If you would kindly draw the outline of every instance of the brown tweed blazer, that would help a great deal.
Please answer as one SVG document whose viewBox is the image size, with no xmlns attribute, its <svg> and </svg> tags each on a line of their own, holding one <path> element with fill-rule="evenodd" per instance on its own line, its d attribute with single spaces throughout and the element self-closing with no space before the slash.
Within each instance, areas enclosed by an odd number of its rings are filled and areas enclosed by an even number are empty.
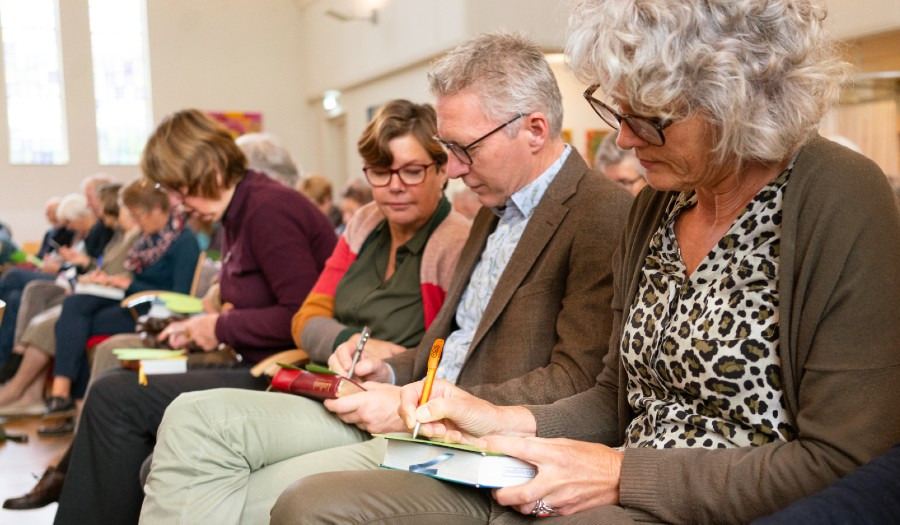
<svg viewBox="0 0 900 525">
<path fill-rule="evenodd" d="M 486 308 L 458 378 L 458 385 L 491 402 L 504 405 L 547 403 L 593 387 L 607 350 L 611 331 L 612 257 L 622 233 L 632 198 L 627 192 L 588 167 L 574 149 L 536 208 Z M 455 317 L 458 304 L 490 235 L 499 220 L 489 209 L 483 208 L 476 217 L 469 237 L 463 249 L 443 307 L 416 349 L 394 357 L 391 361 L 400 384 L 420 379 L 425 375 L 429 350 L 435 338 L 445 338 L 456 328 Z"/>
</svg>

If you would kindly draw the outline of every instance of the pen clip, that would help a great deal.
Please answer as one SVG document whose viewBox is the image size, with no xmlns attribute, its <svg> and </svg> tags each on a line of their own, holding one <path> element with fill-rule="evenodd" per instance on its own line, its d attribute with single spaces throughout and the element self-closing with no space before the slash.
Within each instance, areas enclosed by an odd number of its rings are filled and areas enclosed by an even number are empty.
<svg viewBox="0 0 900 525">
<path fill-rule="evenodd" d="M 360 338 L 357 344 L 353 359 L 347 377 L 348 379 L 352 379 L 353 377 L 355 367 L 360 357 L 364 347 L 369 337 L 369 330 L 368 326 L 364 326 L 360 334 Z"/>
</svg>

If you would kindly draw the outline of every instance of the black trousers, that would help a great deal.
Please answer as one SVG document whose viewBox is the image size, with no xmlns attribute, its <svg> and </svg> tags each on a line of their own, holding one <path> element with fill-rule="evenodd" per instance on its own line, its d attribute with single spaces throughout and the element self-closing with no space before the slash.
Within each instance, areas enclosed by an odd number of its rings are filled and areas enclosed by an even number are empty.
<svg viewBox="0 0 900 525">
<path fill-rule="evenodd" d="M 137 524 L 143 499 L 143 489 L 139 481 L 139 472 L 142 462 L 153 451 L 157 430 L 166 408 L 180 393 L 224 387 L 263 390 L 269 385 L 265 379 L 252 377 L 247 368 L 197 370 L 182 374 L 150 376 L 146 387 L 139 386 L 135 372 L 121 369 L 108 371 L 95 381 L 86 400 L 72 450 L 72 456 L 54 523 L 67 525 L 112 524 Z"/>
</svg>

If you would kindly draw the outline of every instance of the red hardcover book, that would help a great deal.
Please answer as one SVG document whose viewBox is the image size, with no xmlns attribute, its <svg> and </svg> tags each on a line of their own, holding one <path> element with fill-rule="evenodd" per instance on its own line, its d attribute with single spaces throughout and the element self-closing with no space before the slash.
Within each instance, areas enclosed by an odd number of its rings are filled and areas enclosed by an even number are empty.
<svg viewBox="0 0 900 525">
<path fill-rule="evenodd" d="M 321 400 L 338 398 L 344 395 L 360 392 L 365 390 L 360 384 L 351 379 L 333 374 L 315 373 L 305 370 L 282 368 L 273 376 L 271 384 L 273 390 L 301 395 Z"/>
</svg>

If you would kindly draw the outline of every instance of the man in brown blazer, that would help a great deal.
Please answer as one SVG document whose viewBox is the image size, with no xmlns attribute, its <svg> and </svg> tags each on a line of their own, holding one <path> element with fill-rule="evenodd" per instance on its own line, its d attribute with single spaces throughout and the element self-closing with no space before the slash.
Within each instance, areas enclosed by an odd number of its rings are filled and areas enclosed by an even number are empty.
<svg viewBox="0 0 900 525">
<path fill-rule="evenodd" d="M 481 36 L 460 46 L 437 63 L 429 78 L 437 101 L 439 139 L 448 151 L 448 173 L 476 191 L 483 206 L 476 217 L 443 306 L 417 348 L 384 360 L 362 359 L 354 370 L 362 378 L 401 386 L 425 375 L 428 352 L 436 337 L 446 340 L 439 373 L 478 396 L 499 404 L 547 403 L 585 390 L 594 384 L 610 339 L 612 278 L 610 261 L 622 231 L 631 200 L 629 193 L 587 167 L 580 154 L 561 140 L 562 104 L 556 81 L 540 49 L 520 36 L 501 33 Z M 182 402 L 179 419 L 161 427 L 142 516 L 153 521 L 167 520 L 169 508 L 183 517 L 185 506 L 212 522 L 215 516 L 255 516 L 260 510 L 267 512 L 278 493 L 292 481 L 322 471 L 376 468 L 384 453 L 383 439 L 339 446 L 369 436 L 358 429 L 376 432 L 404 430 L 385 426 L 400 418 L 379 418 L 379 413 L 350 396 L 325 403 L 356 434 L 336 433 L 328 449 L 310 450 L 297 446 L 292 457 L 255 457 L 263 452 L 224 440 L 220 457 L 196 468 L 210 479 L 230 479 L 227 468 L 212 476 L 217 464 L 232 464 L 230 453 L 265 466 L 247 474 L 247 489 L 237 498 L 234 490 L 192 489 L 192 500 L 176 500 L 181 478 L 196 479 L 196 474 L 182 463 L 161 456 L 184 457 L 176 451 L 166 452 L 163 442 L 190 443 L 197 438 L 184 433 L 197 420 L 207 421 L 215 403 L 228 403 L 232 412 L 237 410 L 237 394 L 246 400 L 255 393 L 240 392 L 223 399 L 222 394 L 197 394 L 216 397 L 187 406 Z M 302 441 L 311 424 L 298 417 L 296 429 L 280 418 L 277 431 Z M 287 490 L 280 501 L 290 516 L 303 512 L 304 496 Z M 350 363 L 352 341 L 331 358 L 331 367 L 339 371 Z M 259 435 L 265 422 L 241 420 Z M 378 408 L 396 412 L 397 398 Z M 279 395 L 298 406 L 307 400 Z M 266 454 L 275 454 L 276 447 L 268 445 Z"/>
</svg>

